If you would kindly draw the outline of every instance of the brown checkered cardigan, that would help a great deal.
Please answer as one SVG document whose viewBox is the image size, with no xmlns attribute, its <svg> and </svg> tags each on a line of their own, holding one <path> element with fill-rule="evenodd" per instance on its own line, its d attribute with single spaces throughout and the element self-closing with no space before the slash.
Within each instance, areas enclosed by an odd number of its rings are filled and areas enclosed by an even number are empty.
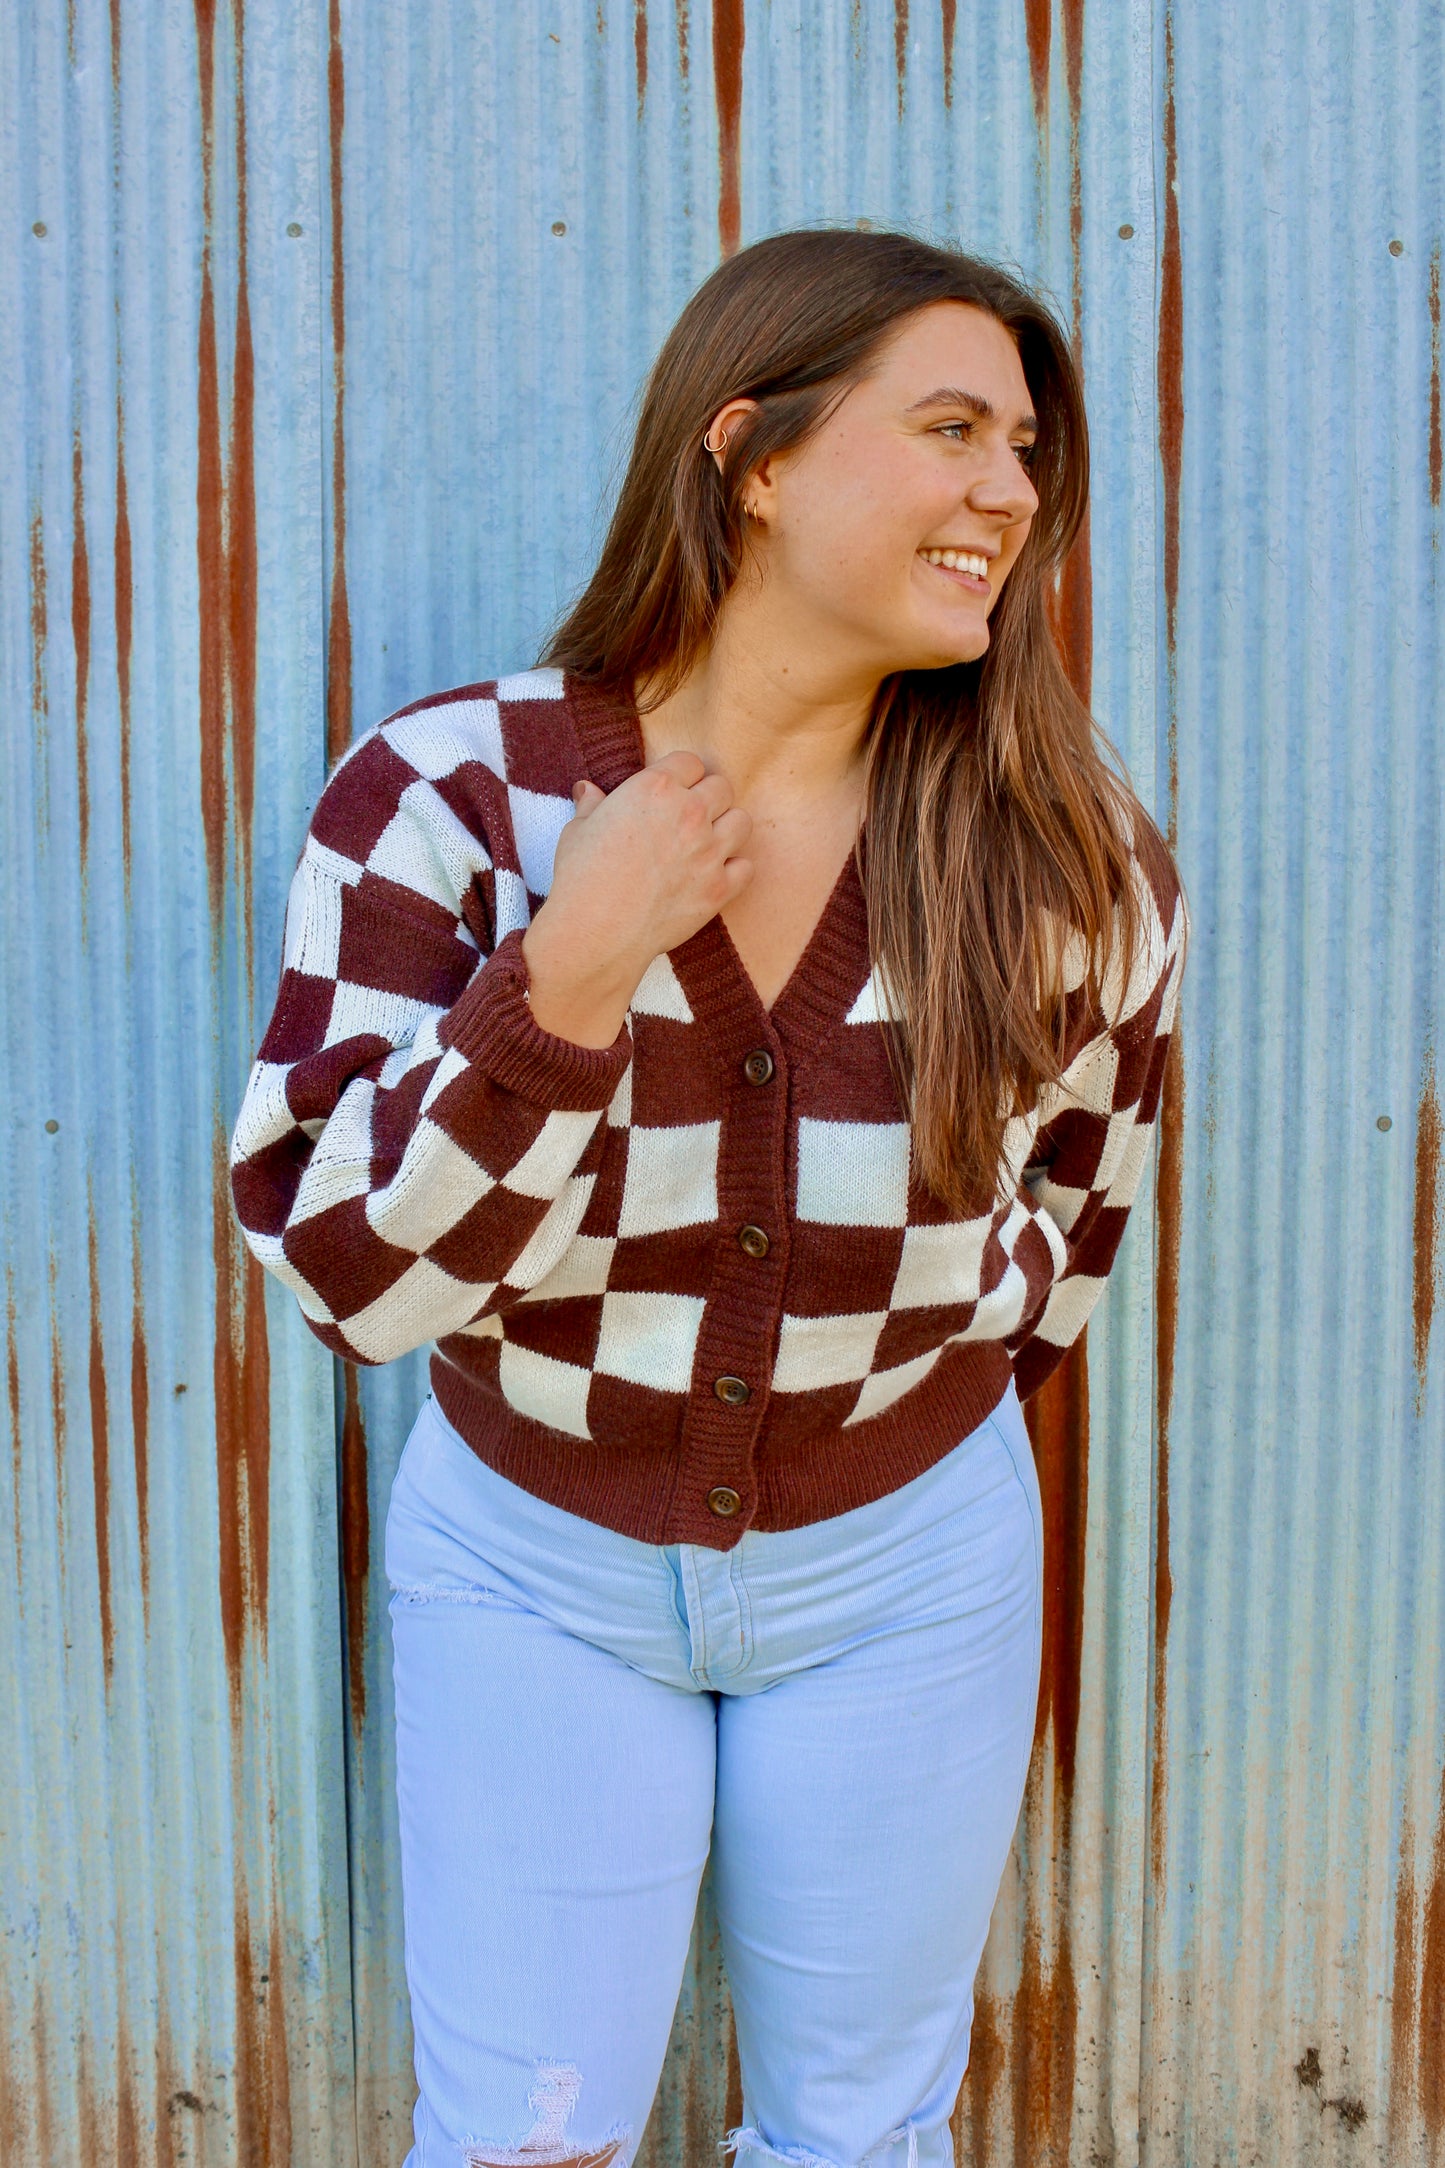
<svg viewBox="0 0 1445 2168">
<path fill-rule="evenodd" d="M 645 758 L 635 710 L 546 670 L 416 702 L 356 744 L 323 791 L 291 889 L 279 996 L 242 1105 L 233 1143 L 234 1200 L 251 1249 L 296 1293 L 312 1329 L 339 1356 L 375 1365 L 433 1340 L 432 1383 L 442 1409 L 485 1462 L 558 1506 L 647 1541 L 732 1546 L 745 1529 L 796 1526 L 864 1504 L 922 1473 L 989 1414 L 1014 1376 L 1021 1396 L 1034 1390 L 1081 1331 L 1105 1281 L 1149 1152 L 1182 963 L 1184 912 L 1172 867 L 1154 842 L 1138 864 L 1148 940 L 1129 984 L 1105 986 L 1107 1014 L 1086 1013 L 1079 967 L 1065 1082 L 1007 1130 L 1001 1202 L 985 1217 L 954 1218 L 918 1183 L 883 1038 L 887 997 L 870 965 L 863 892 L 850 859 L 787 987 L 765 1011 L 719 918 L 649 967 L 613 1046 L 587 1050 L 543 1031 L 529 1013 L 521 935 L 544 895 L 577 777 L 612 790 Z"/>
</svg>

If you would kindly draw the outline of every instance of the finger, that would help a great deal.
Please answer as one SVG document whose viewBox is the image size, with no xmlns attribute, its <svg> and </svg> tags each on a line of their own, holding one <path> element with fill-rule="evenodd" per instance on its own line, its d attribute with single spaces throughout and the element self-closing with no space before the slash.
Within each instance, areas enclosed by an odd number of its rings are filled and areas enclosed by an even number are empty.
<svg viewBox="0 0 1445 2168">
<path fill-rule="evenodd" d="M 723 907 L 734 899 L 748 884 L 752 877 L 754 869 L 753 861 L 745 857 L 730 857 L 723 870 L 727 886 Z"/>
<path fill-rule="evenodd" d="M 749 841 L 753 824 L 751 816 L 742 807 L 733 807 L 723 813 L 713 824 L 712 834 L 714 842 L 722 849 L 725 858 L 730 858 L 736 853 L 745 849 Z"/>
<path fill-rule="evenodd" d="M 604 800 L 606 794 L 593 781 L 582 779 L 573 784 L 574 819 L 582 819 L 594 811 Z"/>
<path fill-rule="evenodd" d="M 706 775 L 692 787 L 690 795 L 701 801 L 714 821 L 733 804 L 734 794 L 728 778 L 719 770 Z"/>
<path fill-rule="evenodd" d="M 669 774 L 685 788 L 691 788 L 706 775 L 706 766 L 698 754 L 686 749 L 676 749 L 664 755 L 648 766 Z"/>
</svg>

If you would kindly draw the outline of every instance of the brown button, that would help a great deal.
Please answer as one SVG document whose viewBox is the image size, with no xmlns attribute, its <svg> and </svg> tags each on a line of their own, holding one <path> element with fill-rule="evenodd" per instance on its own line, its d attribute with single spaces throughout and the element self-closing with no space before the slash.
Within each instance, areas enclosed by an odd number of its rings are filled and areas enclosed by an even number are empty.
<svg viewBox="0 0 1445 2168">
<path fill-rule="evenodd" d="M 774 1075 L 774 1061 L 769 1051 L 765 1047 L 749 1052 L 743 1063 L 744 1074 L 749 1082 L 755 1085 L 766 1084 Z"/>
<path fill-rule="evenodd" d="M 750 1398 L 750 1388 L 745 1381 L 738 1377 L 726 1374 L 716 1378 L 713 1389 L 716 1396 L 729 1406 L 740 1406 Z"/>
<path fill-rule="evenodd" d="M 768 1254 L 770 1247 L 769 1237 L 763 1229 L 754 1224 L 746 1224 L 739 1230 L 737 1240 L 747 1255 L 755 1259 L 762 1259 Z"/>
<path fill-rule="evenodd" d="M 726 1518 L 734 1516 L 741 1508 L 741 1497 L 732 1487 L 719 1485 L 713 1488 L 707 1495 L 707 1503 L 711 1512 L 717 1516 Z"/>
</svg>

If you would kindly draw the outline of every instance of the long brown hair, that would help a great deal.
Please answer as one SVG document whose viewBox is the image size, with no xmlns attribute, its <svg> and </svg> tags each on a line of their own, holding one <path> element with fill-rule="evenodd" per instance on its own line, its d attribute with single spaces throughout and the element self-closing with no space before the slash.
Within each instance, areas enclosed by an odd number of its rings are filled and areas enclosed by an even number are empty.
<svg viewBox="0 0 1445 2168">
<path fill-rule="evenodd" d="M 996 1191 L 1006 1118 L 1030 1110 L 1066 1060 L 1065 941 L 1072 932 L 1088 957 L 1087 992 L 1097 1000 L 1106 967 L 1126 972 L 1140 933 L 1129 841 L 1148 816 L 1107 764 L 1090 714 L 1069 683 L 1051 628 L 1047 596 L 1086 511 L 1089 443 L 1081 389 L 1065 335 L 1044 303 L 1001 267 L 897 233 L 809 229 L 770 236 L 721 264 L 686 304 L 647 380 L 628 469 L 594 576 L 549 643 L 543 661 L 627 694 L 646 677 L 652 704 L 678 687 L 709 642 L 745 551 L 744 484 L 766 457 L 797 447 L 826 420 L 903 317 L 936 301 L 962 302 L 986 311 L 1014 336 L 1040 427 L 1030 473 L 1040 506 L 990 621 L 990 647 L 976 663 L 894 674 L 880 685 L 867 735 L 864 819 L 858 854 L 873 954 L 897 1017 L 888 1039 L 922 1179 L 950 1210 L 978 1210 Z M 721 470 L 700 441 L 714 414 L 740 396 L 758 404 L 729 434 Z"/>
</svg>

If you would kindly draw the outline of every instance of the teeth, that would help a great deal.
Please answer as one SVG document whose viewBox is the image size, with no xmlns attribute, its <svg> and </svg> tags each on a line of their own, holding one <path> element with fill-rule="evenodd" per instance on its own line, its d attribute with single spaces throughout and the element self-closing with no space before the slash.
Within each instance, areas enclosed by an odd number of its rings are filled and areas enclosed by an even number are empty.
<svg viewBox="0 0 1445 2168">
<path fill-rule="evenodd" d="M 982 580 L 988 580 L 988 560 L 985 555 L 940 548 L 927 548 L 922 553 L 928 563 L 948 569 L 956 569 Z"/>
</svg>

